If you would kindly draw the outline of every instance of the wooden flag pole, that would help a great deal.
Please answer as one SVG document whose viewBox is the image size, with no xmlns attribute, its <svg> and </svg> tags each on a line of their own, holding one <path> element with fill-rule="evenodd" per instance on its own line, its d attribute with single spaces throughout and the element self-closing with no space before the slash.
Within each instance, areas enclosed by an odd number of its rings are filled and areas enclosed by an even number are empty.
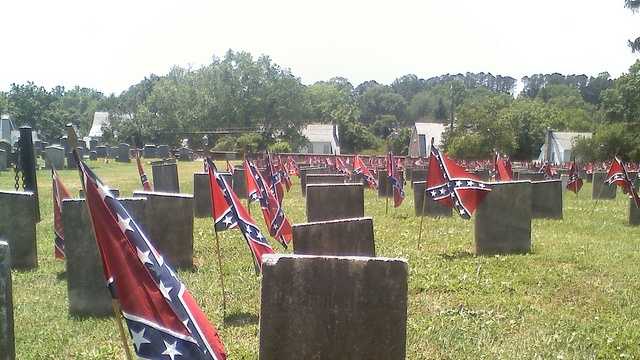
<svg viewBox="0 0 640 360">
<path fill-rule="evenodd" d="M 223 318 L 226 314 L 226 294 L 224 284 L 223 274 L 222 259 L 219 241 L 218 233 L 216 228 L 215 209 L 215 203 L 213 195 L 213 189 L 210 182 L 210 194 L 211 204 L 213 223 L 213 230 L 215 235 L 216 249 L 216 253 L 218 261 L 219 271 L 219 278 L 222 294 Z M 215 168 L 210 170 L 215 171 Z M 211 179 L 208 180 L 211 182 Z M 210 162 L 213 163 L 213 161 Z"/>
<path fill-rule="evenodd" d="M 423 196 L 422 207 L 420 215 L 420 223 L 419 232 L 418 245 L 420 249 L 421 247 L 421 241 L 422 233 L 425 208 L 426 200 L 427 196 L 426 191 L 426 182 L 425 184 L 425 188 L 423 192 Z"/>
<path fill-rule="evenodd" d="M 112 306 L 114 313 L 115 320 L 117 324 L 120 340 L 125 352 L 126 359 L 130 360 L 134 359 L 131 355 L 130 348 L 125 335 L 121 312 L 119 303 L 117 299 L 112 299 Z M 80 158 L 77 150 L 78 140 L 76 132 L 71 123 L 65 125 L 68 138 L 68 142 L 72 149 L 73 156 L 77 166 L 80 170 Z M 84 193 L 87 194 L 84 180 L 82 175 L 80 175 L 80 181 L 82 185 Z M 93 234 L 94 238 L 96 238 L 95 234 L 95 230 L 93 225 L 93 221 L 90 221 L 91 225 L 91 230 Z M 85 201 L 86 212 L 90 214 L 88 207 L 88 203 Z"/>
</svg>

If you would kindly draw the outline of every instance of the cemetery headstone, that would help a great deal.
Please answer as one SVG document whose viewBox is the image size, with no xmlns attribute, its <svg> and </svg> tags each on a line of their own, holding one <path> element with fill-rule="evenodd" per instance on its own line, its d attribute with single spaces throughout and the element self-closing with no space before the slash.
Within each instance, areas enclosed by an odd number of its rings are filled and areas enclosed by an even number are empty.
<svg viewBox="0 0 640 360">
<path fill-rule="evenodd" d="M 92 151 L 96 151 L 96 149 L 98 145 L 98 140 L 94 139 L 91 139 L 89 142 L 89 149 Z"/>
<path fill-rule="evenodd" d="M 14 317 L 13 312 L 12 279 L 11 270 L 11 253 L 9 244 L 5 241 L 0 241 L 0 359 L 4 359 L 11 360 L 15 359 Z"/>
<path fill-rule="evenodd" d="M 421 181 L 426 181 L 427 173 L 427 169 L 421 168 L 413 168 L 411 172 L 411 182 L 413 183 Z"/>
<path fill-rule="evenodd" d="M 159 192 L 180 193 L 177 164 L 173 163 L 152 164 L 153 181 L 154 190 Z"/>
<path fill-rule="evenodd" d="M 103 145 L 98 145 L 100 146 L 96 146 L 95 150 L 98 158 L 103 158 L 107 157 L 108 153 L 107 151 L 107 147 Z"/>
<path fill-rule="evenodd" d="M 600 199 L 602 200 L 615 199 L 616 195 L 617 186 L 615 184 L 609 185 L 604 183 L 607 177 L 607 173 L 603 172 L 593 172 L 592 177 L 593 182 L 592 191 L 592 199 Z"/>
<path fill-rule="evenodd" d="M 311 167 L 307 168 L 301 168 L 300 171 L 300 180 L 301 190 L 302 196 L 306 196 L 306 175 L 309 174 L 329 174 L 331 173 L 331 169 L 327 168 L 315 167 Z"/>
<path fill-rule="evenodd" d="M 393 189 L 388 177 L 386 169 L 380 170 L 379 168 L 378 173 L 378 197 L 393 197 Z M 405 181 L 404 180 L 404 175 L 402 171 L 397 171 L 401 182 Z"/>
<path fill-rule="evenodd" d="M 89 159 L 93 161 L 94 161 L 98 159 L 97 152 L 95 151 L 90 151 L 89 155 Z"/>
<path fill-rule="evenodd" d="M 560 176 L 563 191 L 565 191 L 567 190 L 566 187 L 568 183 L 569 179 L 569 175 L 564 174 Z"/>
<path fill-rule="evenodd" d="M 331 257 L 275 254 L 265 256 L 262 271 L 259 360 L 304 359 L 378 359 L 393 360 L 406 359 L 407 293 L 408 264 L 400 259 L 357 257 Z M 283 339 L 295 339 L 295 341 L 283 341 Z"/>
<path fill-rule="evenodd" d="M 339 184 L 344 183 L 348 179 L 342 174 L 307 174 L 305 177 L 307 186 L 313 184 Z"/>
<path fill-rule="evenodd" d="M 629 199 L 629 225 L 636 226 L 640 225 L 640 210 L 636 205 L 633 199 Z"/>
<path fill-rule="evenodd" d="M 148 144 L 144 146 L 143 153 L 144 158 L 156 158 L 157 156 L 157 148 L 155 145 L 151 144 Z"/>
<path fill-rule="evenodd" d="M 3 171 L 7 169 L 8 165 L 8 155 L 6 151 L 1 149 L 0 150 L 0 171 Z"/>
<path fill-rule="evenodd" d="M 312 184 L 307 186 L 306 210 L 307 214 L 307 221 L 311 222 L 362 217 L 364 216 L 364 189 L 362 184 Z"/>
<path fill-rule="evenodd" d="M 179 160 L 182 161 L 192 161 L 193 159 L 193 152 L 191 149 L 184 147 L 183 147 L 179 149 Z"/>
<path fill-rule="evenodd" d="M 120 197 L 120 193 L 119 189 L 113 188 L 108 188 L 112 195 L 118 198 Z M 78 193 L 79 194 L 78 197 L 80 199 L 84 199 L 84 190 L 82 189 L 80 189 Z"/>
<path fill-rule="evenodd" d="M 120 143 L 117 148 L 116 159 L 117 162 L 127 163 L 130 162 L 130 145 L 129 145 L 125 143 Z"/>
<path fill-rule="evenodd" d="M 36 229 L 37 218 L 36 213 L 36 198 L 34 194 L 30 192 L 0 191 L 0 237 L 9 243 L 11 254 L 11 263 L 13 268 L 18 269 L 32 269 L 38 266 L 37 258 Z"/>
<path fill-rule="evenodd" d="M 413 182 L 414 204 L 414 211 L 416 216 L 441 217 L 448 217 L 452 216 L 452 209 L 437 202 L 431 199 L 431 197 L 426 195 L 425 190 L 426 181 Z"/>
<path fill-rule="evenodd" d="M 518 180 L 542 181 L 546 179 L 544 173 L 526 171 L 522 172 L 522 171 L 518 173 Z"/>
<path fill-rule="evenodd" d="M 532 195 L 532 186 L 530 181 L 515 181 L 511 182 L 501 182 L 492 184 L 492 191 L 488 193 L 475 211 L 475 234 L 476 254 L 498 254 L 525 253 L 531 250 Z"/>
<path fill-rule="evenodd" d="M 292 225 L 293 235 L 294 254 L 307 255 L 348 256 L 364 256 L 375 257 L 375 247 L 373 227 L 373 221 L 371 217 L 362 218 L 344 219 L 328 221 L 298 224 Z"/>
<path fill-rule="evenodd" d="M 206 218 L 211 217 L 211 195 L 210 190 L 209 177 L 208 173 L 201 172 L 203 173 L 194 173 L 193 185 L 194 197 L 194 216 L 198 218 Z"/>
<path fill-rule="evenodd" d="M 166 261 L 174 267 L 181 268 L 193 268 L 193 234 L 194 220 L 192 195 L 157 192 L 134 191 L 134 197 L 147 197 L 145 221 L 140 226 Z"/>
<path fill-rule="evenodd" d="M 232 177 L 232 186 L 233 190 L 240 199 L 247 199 L 247 191 L 245 178 L 244 173 L 244 168 L 235 168 Z"/>
<path fill-rule="evenodd" d="M 170 156 L 169 146 L 167 145 L 159 145 L 157 148 L 157 157 L 160 158 L 169 158 Z"/>
<path fill-rule="evenodd" d="M 563 189 L 561 180 L 547 180 L 545 181 L 534 181 L 531 186 L 532 190 L 532 218 L 563 219 Z"/>
</svg>

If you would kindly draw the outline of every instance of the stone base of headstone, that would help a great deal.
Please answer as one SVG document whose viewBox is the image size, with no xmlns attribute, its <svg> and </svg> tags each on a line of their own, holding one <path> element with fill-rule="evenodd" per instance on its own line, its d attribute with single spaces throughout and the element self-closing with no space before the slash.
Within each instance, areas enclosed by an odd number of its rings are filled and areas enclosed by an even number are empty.
<svg viewBox="0 0 640 360">
<path fill-rule="evenodd" d="M 11 252 L 11 264 L 14 269 L 32 269 L 38 267 L 37 254 L 36 231 L 37 216 L 36 209 L 36 203 L 37 199 L 33 193 L 28 192 L 0 191 L 0 238 L 8 242 Z"/>
<path fill-rule="evenodd" d="M 356 218 L 319 222 L 297 224 L 293 225 L 293 238 L 294 254 L 305 255 L 350 256 L 375 256 L 375 247 L 373 227 L 373 220 L 370 218 Z"/>
<path fill-rule="evenodd" d="M 536 181 L 532 182 L 532 217 L 534 218 L 563 219 L 563 189 L 561 180 L 547 180 L 545 181 Z"/>
<path fill-rule="evenodd" d="M 13 312 L 13 306 L 11 264 L 11 251 L 9 245 L 6 241 L 0 241 L 0 359 L 6 359 L 11 360 L 15 359 L 14 317 Z"/>
<path fill-rule="evenodd" d="M 613 184 L 611 185 L 604 183 L 607 177 L 607 173 L 601 172 L 594 172 L 592 175 L 593 182 L 592 191 L 592 199 L 610 200 L 616 198 L 617 185 Z"/>
<path fill-rule="evenodd" d="M 432 198 L 425 193 L 425 181 L 419 181 L 417 182 L 413 182 L 414 204 L 414 211 L 416 216 L 441 217 L 448 217 L 452 216 L 452 209 L 437 202 L 431 199 Z"/>
<path fill-rule="evenodd" d="M 194 225 L 193 202 L 193 195 L 156 192 L 134 191 L 133 196 L 147 198 L 145 219 L 139 225 L 164 259 L 175 268 L 193 268 L 193 229 Z"/>
<path fill-rule="evenodd" d="M 357 257 L 329 257 L 290 255 L 267 255 L 263 261 L 260 315 L 260 343 L 259 360 L 303 359 L 378 359 L 393 360 L 406 359 L 407 288 L 408 268 L 406 261 L 399 259 Z M 296 339 L 293 341 L 283 341 L 283 339 Z"/>
<path fill-rule="evenodd" d="M 153 190 L 159 192 L 180 193 L 177 164 L 173 163 L 166 164 L 162 164 L 152 165 L 153 183 Z"/>
<path fill-rule="evenodd" d="M 364 189 L 362 184 L 314 184 L 307 187 L 306 209 L 308 222 L 325 221 L 330 220 L 364 217 Z"/>
<path fill-rule="evenodd" d="M 479 205 L 475 213 L 475 234 L 476 254 L 497 254 L 526 253 L 531 251 L 532 194 L 532 186 L 530 181 L 516 181 L 512 182 L 502 182 L 492 184 L 492 190 Z"/>
<path fill-rule="evenodd" d="M 640 210 L 636 205 L 633 199 L 629 199 L 629 225 L 636 226 L 640 225 Z"/>
</svg>

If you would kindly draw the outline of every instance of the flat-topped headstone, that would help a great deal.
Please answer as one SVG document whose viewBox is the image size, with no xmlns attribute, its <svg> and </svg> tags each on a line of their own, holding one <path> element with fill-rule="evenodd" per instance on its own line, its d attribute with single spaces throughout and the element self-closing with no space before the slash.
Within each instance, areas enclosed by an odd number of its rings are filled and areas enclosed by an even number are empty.
<svg viewBox="0 0 640 360">
<path fill-rule="evenodd" d="M 153 189 L 158 192 L 180 193 L 180 189 L 178 175 L 178 171 L 177 164 L 173 163 L 163 163 L 152 165 L 153 182 Z"/>
<path fill-rule="evenodd" d="M 293 238 L 294 254 L 309 255 L 350 256 L 375 256 L 375 247 L 373 227 L 373 220 L 369 217 L 362 218 L 344 219 L 328 221 L 294 224 L 292 228 L 293 232 Z"/>
<path fill-rule="evenodd" d="M 411 170 L 411 182 L 413 183 L 421 181 L 426 181 L 427 173 L 427 169 L 421 168 L 415 168 Z"/>
<path fill-rule="evenodd" d="M 157 192 L 134 191 L 134 197 L 147 197 L 145 221 L 140 225 L 143 231 L 168 263 L 177 268 L 193 268 L 193 229 L 194 225 L 193 202 L 193 196 L 188 194 L 180 194 Z"/>
<path fill-rule="evenodd" d="M 14 269 L 32 269 L 38 266 L 37 258 L 36 229 L 37 218 L 36 207 L 36 198 L 33 193 L 28 192 L 0 191 L 0 238 L 8 242 L 11 252 L 11 264 Z"/>
<path fill-rule="evenodd" d="M 532 186 L 530 181 L 515 181 L 511 182 L 501 182 L 492 184 L 492 189 L 478 206 L 475 213 L 475 241 L 477 254 L 498 254 L 525 253 L 531 250 L 532 195 Z"/>
<path fill-rule="evenodd" d="M 313 184 L 337 184 L 346 183 L 344 182 L 349 179 L 342 174 L 306 174 L 305 178 L 307 186 Z"/>
<path fill-rule="evenodd" d="M 307 359 L 352 359 L 357 360 L 374 359 L 397 360 L 406 358 L 407 285 L 408 266 L 405 260 L 397 259 L 358 257 L 331 257 L 296 255 L 274 255 L 265 255 L 263 260 L 260 315 L 260 360 Z M 283 339 L 295 339 L 295 341 L 283 341 Z"/>
<path fill-rule="evenodd" d="M 561 184 L 562 182 L 562 187 L 563 191 L 566 191 L 568 189 L 566 188 L 569 180 L 569 175 L 563 174 L 560 176 Z"/>
<path fill-rule="evenodd" d="M 192 150 L 188 148 L 183 147 L 179 149 L 179 160 L 182 161 L 192 161 L 193 159 L 193 152 Z"/>
<path fill-rule="evenodd" d="M 617 185 L 613 184 L 611 185 L 604 183 L 607 177 L 607 173 L 603 172 L 594 172 L 592 175 L 592 180 L 593 184 L 592 189 L 592 199 L 603 199 L 601 200 L 615 199 L 616 195 Z"/>
<path fill-rule="evenodd" d="M 103 145 L 100 145 L 96 146 L 95 150 L 98 158 L 103 158 L 107 157 L 107 147 Z"/>
<path fill-rule="evenodd" d="M 362 217 L 364 216 L 364 189 L 362 184 L 312 184 L 307 186 L 306 210 L 307 214 L 307 221 L 311 222 Z"/>
<path fill-rule="evenodd" d="M 247 199 L 247 194 L 246 181 L 244 175 L 244 168 L 235 168 L 232 177 L 232 186 L 233 190 L 240 199 Z"/>
<path fill-rule="evenodd" d="M 633 199 L 629 199 L 629 225 L 636 226 L 640 225 L 640 210 L 636 205 Z"/>
<path fill-rule="evenodd" d="M 4 150 L 0 149 L 0 171 L 3 171 L 7 169 L 8 165 L 8 153 Z"/>
<path fill-rule="evenodd" d="M 452 209 L 435 201 L 429 196 L 426 195 L 425 189 L 426 181 L 418 181 L 413 183 L 414 203 L 414 211 L 416 216 L 441 217 L 448 217 L 452 216 Z"/>
<path fill-rule="evenodd" d="M 148 144 L 144 146 L 143 151 L 143 157 L 148 159 L 149 158 L 156 158 L 157 156 L 157 148 L 155 145 L 151 144 Z"/>
<path fill-rule="evenodd" d="M 119 189 L 112 188 L 108 188 L 108 189 L 112 194 L 113 196 L 117 198 L 120 197 L 120 193 Z M 78 197 L 79 199 L 83 199 L 85 198 L 83 189 L 79 189 L 78 193 Z"/>
<path fill-rule="evenodd" d="M 545 180 L 545 175 L 544 173 L 536 172 L 526 171 L 524 172 L 519 172 L 518 175 L 518 180 L 542 181 Z"/>
<path fill-rule="evenodd" d="M 300 182 L 302 195 L 305 196 L 306 194 L 306 175 L 309 174 L 329 174 L 333 171 L 330 170 L 332 169 L 320 167 L 311 167 L 307 168 L 301 168 L 300 171 Z"/>
<path fill-rule="evenodd" d="M 563 219 L 563 189 L 561 180 L 546 180 L 544 181 L 536 181 L 532 182 L 532 217 L 536 218 Z"/>
<path fill-rule="evenodd" d="M 389 179 L 386 169 L 382 170 L 378 169 L 378 197 L 393 197 L 393 188 Z M 404 176 L 403 171 L 398 171 L 398 175 L 401 182 L 404 182 Z"/>
<path fill-rule="evenodd" d="M 126 163 L 130 162 L 130 145 L 129 145 L 125 143 L 120 143 L 117 148 L 116 159 L 117 162 L 121 162 Z"/>
<path fill-rule="evenodd" d="M 198 218 L 208 218 L 212 216 L 211 209 L 211 197 L 209 179 L 208 173 L 201 172 L 203 173 L 194 173 L 194 182 L 193 186 L 194 196 L 194 216 Z M 229 185 L 231 182 L 231 174 L 227 173 L 222 173 L 221 175 L 227 182 Z"/>
<path fill-rule="evenodd" d="M 479 170 L 475 170 L 473 173 L 480 178 L 480 180 L 487 182 L 490 181 L 490 173 L 488 169 L 477 169 Z"/>
<path fill-rule="evenodd" d="M 156 152 L 157 157 L 160 158 L 166 158 L 170 157 L 170 150 L 168 145 L 158 145 Z"/>
<path fill-rule="evenodd" d="M 4 359 L 11 360 L 15 359 L 14 317 L 13 312 L 12 279 L 11 270 L 11 257 L 9 244 L 5 241 L 0 241 L 0 359 Z"/>
</svg>

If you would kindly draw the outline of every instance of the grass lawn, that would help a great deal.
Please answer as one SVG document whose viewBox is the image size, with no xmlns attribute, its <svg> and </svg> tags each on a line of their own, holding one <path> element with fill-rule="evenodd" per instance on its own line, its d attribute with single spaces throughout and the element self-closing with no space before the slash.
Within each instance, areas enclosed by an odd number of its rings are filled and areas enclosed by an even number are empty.
<svg viewBox="0 0 640 360">
<path fill-rule="evenodd" d="M 640 229 L 627 226 L 628 199 L 619 192 L 616 201 L 599 201 L 595 208 L 590 196 L 591 184 L 586 184 L 579 196 L 564 194 L 564 220 L 533 220 L 533 253 L 526 255 L 479 257 L 473 256 L 473 222 L 456 217 L 448 219 L 425 219 L 422 247 L 417 242 L 419 219 L 413 216 L 413 192 L 407 188 L 407 198 L 399 209 L 391 209 L 385 216 L 385 202 L 372 191 L 366 190 L 365 214 L 374 218 L 376 251 L 379 256 L 407 258 L 410 267 L 407 336 L 407 359 L 527 358 L 586 359 L 640 358 L 640 259 Z M 113 318 L 77 318 L 68 316 L 64 262 L 54 260 L 53 252 L 53 225 L 50 172 L 43 170 L 38 174 L 42 220 L 37 226 L 39 265 L 37 271 L 13 271 L 13 285 L 17 359 L 122 359 L 123 355 Z M 255 275 L 250 253 L 238 229 L 220 233 L 228 298 L 227 322 L 223 316 L 211 219 L 195 219 L 195 270 L 178 273 L 212 322 L 219 330 L 231 359 L 256 359 L 258 355 L 258 326 L 260 278 Z M 128 196 L 140 186 L 135 164 L 95 162 L 88 163 L 107 184 L 120 189 L 122 196 Z M 305 204 L 298 181 L 294 178 L 294 186 L 285 199 L 285 210 L 292 223 L 305 222 Z M 202 168 L 201 162 L 179 163 L 181 191 L 192 194 L 192 174 Z M 76 194 L 80 186 L 77 170 L 60 171 L 66 186 Z M 13 172 L 0 172 L 0 189 L 13 189 Z M 262 217 L 254 204 L 256 220 L 264 230 Z M 284 252 L 280 244 L 270 241 L 277 252 Z"/>
</svg>

